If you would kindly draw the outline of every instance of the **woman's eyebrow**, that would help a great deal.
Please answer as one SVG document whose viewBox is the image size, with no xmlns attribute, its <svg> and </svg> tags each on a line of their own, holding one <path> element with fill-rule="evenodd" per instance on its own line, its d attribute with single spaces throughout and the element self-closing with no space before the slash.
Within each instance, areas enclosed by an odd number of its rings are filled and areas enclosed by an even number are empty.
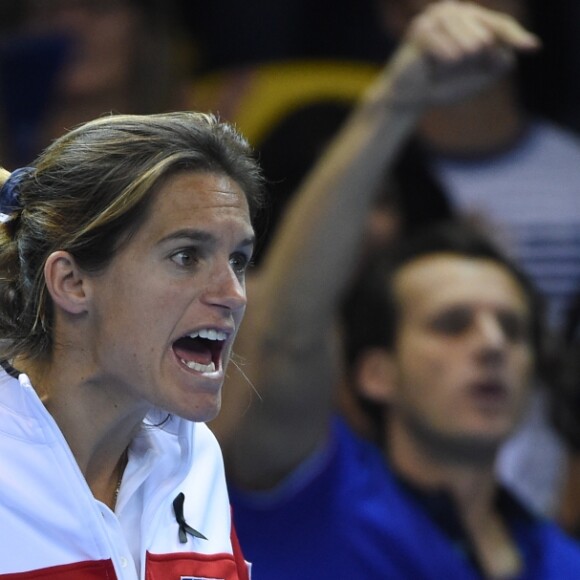
<svg viewBox="0 0 580 580">
<path fill-rule="evenodd" d="M 164 243 L 170 241 L 187 239 L 185 240 L 200 242 L 212 242 L 216 240 L 216 236 L 209 232 L 196 229 L 186 228 L 171 233 L 159 240 L 159 243 Z"/>
<path fill-rule="evenodd" d="M 187 229 L 178 230 L 160 239 L 159 244 L 177 240 L 186 240 L 194 242 L 209 243 L 213 243 L 217 240 L 217 236 L 212 233 L 202 230 L 186 228 Z M 252 233 L 241 240 L 238 245 L 241 246 L 253 246 L 256 241 L 256 236 Z"/>
</svg>

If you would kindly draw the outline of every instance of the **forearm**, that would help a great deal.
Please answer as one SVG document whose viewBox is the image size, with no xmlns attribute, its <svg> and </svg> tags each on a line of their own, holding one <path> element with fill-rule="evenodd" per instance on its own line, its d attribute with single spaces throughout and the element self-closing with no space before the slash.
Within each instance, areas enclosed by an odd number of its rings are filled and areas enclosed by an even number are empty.
<svg viewBox="0 0 580 580">
<path fill-rule="evenodd" d="M 261 276 L 262 300 L 260 306 L 261 315 L 271 328 L 267 333 L 269 341 L 277 341 L 275 333 L 280 333 L 280 340 L 286 342 L 297 336 L 302 345 L 316 343 L 332 321 L 338 300 L 348 280 L 364 234 L 368 215 L 381 180 L 419 118 L 423 108 L 417 103 L 406 105 L 394 99 L 391 92 L 391 83 L 387 72 L 383 72 L 366 93 L 361 102 L 305 181 L 287 212 L 283 223 L 268 253 Z"/>
</svg>

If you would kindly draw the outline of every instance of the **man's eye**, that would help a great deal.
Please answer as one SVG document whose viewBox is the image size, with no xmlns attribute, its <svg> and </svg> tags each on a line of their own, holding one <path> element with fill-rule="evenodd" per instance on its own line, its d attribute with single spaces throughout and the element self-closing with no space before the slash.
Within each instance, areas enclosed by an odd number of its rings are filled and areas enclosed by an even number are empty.
<svg viewBox="0 0 580 580">
<path fill-rule="evenodd" d="M 458 335 L 465 331 L 469 326 L 471 322 L 471 317 L 470 313 L 464 310 L 456 310 L 444 313 L 434 319 L 431 325 L 434 330 L 441 333 L 451 335 Z"/>
<path fill-rule="evenodd" d="M 515 342 L 523 342 L 531 340 L 531 324 L 526 318 L 509 313 L 505 313 L 499 316 L 499 322 L 508 340 Z"/>
<path fill-rule="evenodd" d="M 180 266 L 185 267 L 189 267 L 195 265 L 198 261 L 198 254 L 193 250 L 190 249 L 186 250 L 181 250 L 173 254 L 171 258 L 174 262 Z"/>
<path fill-rule="evenodd" d="M 246 254 L 242 253 L 234 253 L 230 258 L 230 264 L 232 268 L 237 274 L 241 274 L 245 273 L 246 269 L 247 269 L 250 262 L 249 258 Z"/>
</svg>

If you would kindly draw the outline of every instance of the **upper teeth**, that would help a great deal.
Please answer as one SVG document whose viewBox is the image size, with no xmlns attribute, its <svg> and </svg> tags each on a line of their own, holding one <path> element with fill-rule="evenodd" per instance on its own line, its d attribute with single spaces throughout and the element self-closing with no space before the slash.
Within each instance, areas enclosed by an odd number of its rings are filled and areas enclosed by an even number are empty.
<svg viewBox="0 0 580 580">
<path fill-rule="evenodd" d="M 226 340 L 227 336 L 225 332 L 213 329 L 202 329 L 200 330 L 189 334 L 189 337 L 193 339 L 198 337 L 201 338 L 216 341 L 214 340 L 222 341 Z"/>
</svg>

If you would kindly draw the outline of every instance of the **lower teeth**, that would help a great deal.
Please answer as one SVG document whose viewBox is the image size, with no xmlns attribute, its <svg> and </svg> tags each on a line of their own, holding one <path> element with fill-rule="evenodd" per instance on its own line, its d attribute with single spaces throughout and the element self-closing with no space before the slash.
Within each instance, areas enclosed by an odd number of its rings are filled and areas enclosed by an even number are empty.
<svg viewBox="0 0 580 580">
<path fill-rule="evenodd" d="M 182 358 L 182 362 L 189 368 L 196 371 L 201 372 L 215 372 L 215 365 L 213 361 L 206 365 L 192 361 L 184 361 Z"/>
</svg>

